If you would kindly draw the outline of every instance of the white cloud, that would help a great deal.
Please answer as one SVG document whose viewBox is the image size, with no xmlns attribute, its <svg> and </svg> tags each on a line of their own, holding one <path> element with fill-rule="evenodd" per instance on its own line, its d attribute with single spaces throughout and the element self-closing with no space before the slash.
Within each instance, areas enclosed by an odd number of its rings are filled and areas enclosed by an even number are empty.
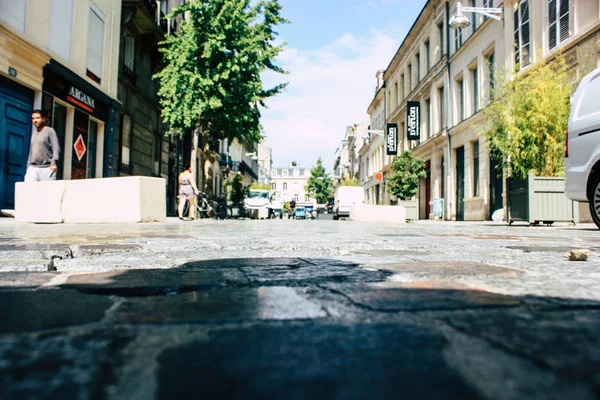
<svg viewBox="0 0 600 400">
<path fill-rule="evenodd" d="M 327 170 L 332 170 L 335 151 L 345 133 L 346 126 L 363 121 L 368 121 L 367 108 L 373 98 L 376 83 L 375 74 L 377 70 L 385 69 L 399 45 L 399 40 L 374 30 L 368 36 L 360 37 L 350 34 L 344 34 L 332 43 L 320 49 L 308 51 L 288 48 L 281 54 L 278 64 L 291 73 L 287 76 L 266 76 L 266 87 L 282 81 L 289 81 L 287 91 L 267 101 L 269 109 L 263 110 L 262 124 L 267 138 L 267 145 L 273 149 L 274 164 L 280 166 L 286 165 L 289 161 L 296 160 L 302 166 L 313 166 L 319 156 L 323 158 Z"/>
</svg>

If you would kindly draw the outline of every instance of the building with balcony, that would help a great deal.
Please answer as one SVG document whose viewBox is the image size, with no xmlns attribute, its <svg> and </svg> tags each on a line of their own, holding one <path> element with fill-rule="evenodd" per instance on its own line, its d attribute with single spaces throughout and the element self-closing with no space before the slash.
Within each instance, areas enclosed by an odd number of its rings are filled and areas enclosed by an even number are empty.
<svg viewBox="0 0 600 400">
<path fill-rule="evenodd" d="M 0 2 L 0 148 L 7 152 L 0 156 L 0 208 L 12 208 L 14 204 L 14 183 L 23 180 L 29 148 L 31 128 L 31 111 L 35 108 L 41 109 L 48 124 L 57 131 L 61 148 L 61 158 L 57 175 L 59 179 L 80 179 L 113 176 L 117 167 L 113 144 L 120 105 L 117 99 L 117 86 L 121 0 L 98 0 L 93 2 L 69 0 L 12 0 Z"/>
</svg>

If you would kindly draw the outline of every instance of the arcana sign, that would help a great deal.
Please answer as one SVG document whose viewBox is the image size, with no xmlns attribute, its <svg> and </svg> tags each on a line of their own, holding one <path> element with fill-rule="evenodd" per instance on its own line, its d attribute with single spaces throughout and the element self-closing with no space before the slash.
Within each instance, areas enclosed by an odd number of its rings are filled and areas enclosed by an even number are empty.
<svg viewBox="0 0 600 400">
<path fill-rule="evenodd" d="M 408 101 L 407 104 L 407 140 L 419 140 L 420 136 L 420 103 L 415 101 Z"/>
<path fill-rule="evenodd" d="M 91 113 L 95 110 L 95 102 L 93 98 L 82 91 L 72 86 L 71 86 L 68 93 L 67 100 L 79 106 L 85 110 Z"/>
<path fill-rule="evenodd" d="M 393 123 L 387 124 L 386 147 L 387 151 L 387 155 L 397 155 L 397 140 L 398 134 L 397 136 L 398 131 L 397 124 Z"/>
</svg>

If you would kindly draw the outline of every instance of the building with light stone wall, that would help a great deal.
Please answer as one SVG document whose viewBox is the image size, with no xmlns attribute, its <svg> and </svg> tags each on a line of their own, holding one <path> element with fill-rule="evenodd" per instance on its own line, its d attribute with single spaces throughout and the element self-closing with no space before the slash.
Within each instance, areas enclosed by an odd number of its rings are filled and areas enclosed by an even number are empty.
<svg viewBox="0 0 600 400">
<path fill-rule="evenodd" d="M 76 0 L 12 0 L 0 2 L 0 121 L 7 121 L 0 126 L 0 147 L 9 152 L 0 156 L 0 208 L 12 208 L 14 204 L 14 183 L 23 180 L 29 148 L 31 128 L 31 109 L 42 108 L 46 120 L 57 132 L 62 151 L 58 173 L 58 179 L 80 179 L 113 176 L 116 165 L 113 149 L 115 134 L 115 121 L 120 105 L 116 98 L 117 90 L 121 1 L 117 0 L 80 1 Z"/>
<path fill-rule="evenodd" d="M 271 170 L 271 190 L 276 191 L 280 193 L 284 202 L 288 202 L 293 199 L 299 204 L 316 204 L 316 200 L 310 197 L 305 191 L 305 187 L 311 175 L 311 168 L 295 166 L 291 164 L 287 167 L 273 167 Z"/>
<path fill-rule="evenodd" d="M 456 9 L 456 2 L 430 0 L 426 4 L 384 73 L 386 122 L 399 124 L 399 150 L 412 149 L 414 156 L 425 159 L 427 177 L 421 181 L 418 193 L 419 215 L 422 219 L 434 218 L 432 205 L 436 199 L 443 199 L 443 218 L 447 220 L 488 220 L 494 211 L 506 206 L 504 176 L 496 172 L 497 160 L 490 156 L 484 134 L 486 121 L 481 109 L 489 103 L 490 91 L 501 72 L 511 79 L 510 71 L 525 72 L 532 63 L 551 59 L 560 52 L 566 54 L 575 74 L 579 76 L 599 65 L 598 46 L 600 42 L 600 2 L 596 0 L 522 0 L 510 2 L 495 0 L 463 1 L 463 6 L 503 8 L 504 21 L 500 22 L 479 14 L 464 12 L 471 22 L 471 26 L 458 30 L 450 29 L 447 22 Z M 409 143 L 406 139 L 406 101 L 419 101 L 421 111 L 420 140 Z M 373 122 L 375 114 L 375 98 L 368 110 Z"/>
</svg>

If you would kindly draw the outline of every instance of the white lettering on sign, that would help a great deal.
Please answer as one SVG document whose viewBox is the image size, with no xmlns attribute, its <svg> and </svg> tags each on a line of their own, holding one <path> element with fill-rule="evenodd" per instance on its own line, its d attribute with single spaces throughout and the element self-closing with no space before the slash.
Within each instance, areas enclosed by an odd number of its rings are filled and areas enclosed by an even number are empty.
<svg viewBox="0 0 600 400">
<path fill-rule="evenodd" d="M 388 124 L 387 127 L 387 136 L 386 141 L 387 155 L 396 155 L 397 153 L 397 124 Z"/>
<path fill-rule="evenodd" d="M 408 139 L 419 139 L 419 122 L 420 118 L 419 113 L 419 104 L 417 103 L 415 104 L 409 104 L 408 107 L 407 124 L 408 132 Z"/>
<path fill-rule="evenodd" d="M 71 87 L 69 91 L 69 95 L 87 105 L 92 108 L 95 108 L 95 102 L 93 98 L 78 89 L 74 87 Z"/>
</svg>

